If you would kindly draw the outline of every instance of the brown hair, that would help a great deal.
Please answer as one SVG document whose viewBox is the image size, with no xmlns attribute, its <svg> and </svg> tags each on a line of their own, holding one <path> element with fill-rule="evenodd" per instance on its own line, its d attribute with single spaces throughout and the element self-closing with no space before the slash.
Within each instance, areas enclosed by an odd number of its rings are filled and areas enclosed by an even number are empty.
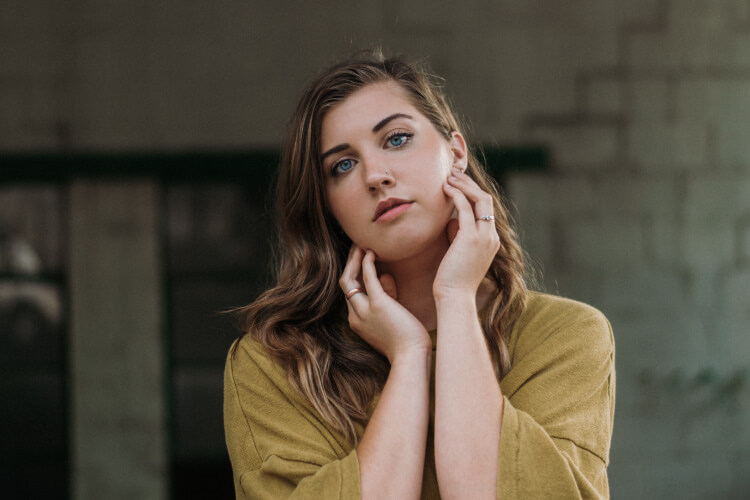
<svg viewBox="0 0 750 500">
<path fill-rule="evenodd" d="M 337 284 L 351 243 L 330 213 L 325 196 L 325 181 L 320 163 L 320 139 L 321 123 L 326 112 L 367 84 L 393 80 L 403 87 L 413 104 L 448 141 L 459 125 L 442 91 L 429 73 L 398 58 L 386 59 L 376 54 L 337 64 L 324 72 L 306 88 L 289 125 L 283 149 L 277 188 L 277 206 L 279 221 L 279 240 L 276 285 L 261 295 L 256 301 L 240 310 L 244 330 L 284 366 L 293 385 L 304 395 L 323 418 L 354 445 L 358 439 L 355 423 L 366 424 L 370 400 L 383 387 L 389 371 L 388 361 L 356 335 L 348 326 L 345 299 Z M 484 190 L 493 195 L 495 223 L 502 244 L 486 276 L 496 284 L 498 292 L 487 307 L 483 325 L 488 346 L 499 379 L 511 369 L 507 344 L 510 332 L 526 301 L 523 255 L 494 181 L 470 151 L 466 172 Z"/>
</svg>

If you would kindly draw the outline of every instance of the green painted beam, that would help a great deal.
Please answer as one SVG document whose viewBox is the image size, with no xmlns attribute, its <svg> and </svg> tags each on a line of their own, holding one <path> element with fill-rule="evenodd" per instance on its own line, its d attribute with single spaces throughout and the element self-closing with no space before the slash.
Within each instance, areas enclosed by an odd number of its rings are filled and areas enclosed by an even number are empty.
<svg viewBox="0 0 750 500">
<path fill-rule="evenodd" d="M 43 182 L 63 181 L 80 177 L 109 177 L 120 178 L 154 175 L 169 181 L 226 180 L 267 183 L 274 177 L 279 158 L 278 150 L 269 149 L 248 151 L 139 152 L 125 153 L 110 152 L 48 153 L 0 153 L 0 182 L 30 181 Z M 490 172 L 501 180 L 508 172 L 533 170 L 542 171 L 549 166 L 549 156 L 546 147 L 532 145 L 517 147 L 481 147 L 478 155 L 485 160 Z"/>
</svg>

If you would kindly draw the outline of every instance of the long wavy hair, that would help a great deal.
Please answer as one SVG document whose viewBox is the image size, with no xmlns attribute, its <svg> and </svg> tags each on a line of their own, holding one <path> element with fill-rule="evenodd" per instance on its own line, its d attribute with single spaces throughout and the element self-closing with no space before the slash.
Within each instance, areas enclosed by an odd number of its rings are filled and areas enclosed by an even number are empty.
<svg viewBox="0 0 750 500">
<path fill-rule="evenodd" d="M 300 391 L 325 420 L 355 446 L 359 442 L 355 423 L 365 425 L 371 400 L 383 387 L 390 368 L 387 359 L 359 338 L 348 326 L 345 298 L 338 285 L 351 242 L 331 214 L 326 199 L 324 170 L 321 166 L 321 123 L 326 113 L 359 89 L 376 82 L 393 81 L 401 85 L 414 105 L 446 140 L 450 140 L 452 131 L 460 130 L 458 121 L 436 79 L 426 71 L 399 58 L 385 58 L 376 53 L 332 66 L 315 79 L 305 90 L 288 126 L 277 183 L 278 245 L 276 259 L 276 284 L 251 304 L 240 309 L 242 329 L 283 365 L 293 386 Z M 523 253 L 496 184 L 471 151 L 466 172 L 484 190 L 493 195 L 496 229 L 502 243 L 486 275 L 496 286 L 497 292 L 486 307 L 483 324 L 487 345 L 499 380 L 511 369 L 508 348 L 509 335 L 526 302 Z"/>
</svg>

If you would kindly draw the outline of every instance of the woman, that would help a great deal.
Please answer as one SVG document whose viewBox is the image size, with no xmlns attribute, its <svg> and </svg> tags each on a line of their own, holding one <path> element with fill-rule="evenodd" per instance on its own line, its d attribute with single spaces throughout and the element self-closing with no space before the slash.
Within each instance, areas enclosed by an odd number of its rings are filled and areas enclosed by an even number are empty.
<svg viewBox="0 0 750 500">
<path fill-rule="evenodd" d="M 597 310 L 577 302 L 528 291 L 523 280 L 523 257 L 495 186 L 470 151 L 444 95 L 425 73 L 399 59 L 370 58 L 342 63 L 324 72 L 306 90 L 289 125 L 278 186 L 278 205 L 281 221 L 277 284 L 244 309 L 246 334 L 232 346 L 225 371 L 225 430 L 238 498 L 565 498 L 608 497 L 607 466 L 614 407 L 614 346 L 608 322 Z"/>
</svg>

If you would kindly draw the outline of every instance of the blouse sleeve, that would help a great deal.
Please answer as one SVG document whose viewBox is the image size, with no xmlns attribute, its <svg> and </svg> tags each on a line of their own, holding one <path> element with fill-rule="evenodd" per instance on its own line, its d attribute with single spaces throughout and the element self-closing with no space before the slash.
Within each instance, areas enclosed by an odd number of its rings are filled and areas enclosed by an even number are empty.
<svg viewBox="0 0 750 500">
<path fill-rule="evenodd" d="M 611 328 L 605 317 L 595 309 L 580 305 L 586 309 L 576 311 L 575 318 L 554 317 L 535 325 L 527 325 L 524 342 L 518 341 L 513 368 L 501 383 L 504 399 L 504 409 L 499 449 L 497 491 L 498 498 L 609 498 L 606 472 L 613 424 L 615 383 L 614 358 L 614 344 Z"/>
<path fill-rule="evenodd" d="M 240 339 L 233 345 L 226 363 L 224 383 L 224 421 L 227 446 L 232 466 L 237 499 L 355 499 L 361 497 L 359 467 L 356 450 L 349 449 L 294 395 L 282 369 L 266 356 L 253 344 Z"/>
</svg>

